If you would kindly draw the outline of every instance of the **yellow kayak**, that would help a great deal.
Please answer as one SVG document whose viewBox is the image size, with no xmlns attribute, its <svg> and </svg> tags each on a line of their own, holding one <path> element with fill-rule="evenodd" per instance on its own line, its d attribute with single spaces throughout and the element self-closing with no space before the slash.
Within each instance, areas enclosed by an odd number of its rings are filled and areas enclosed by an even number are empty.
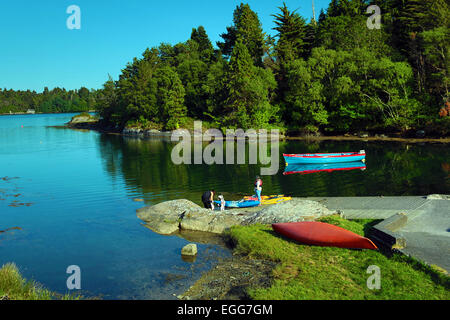
<svg viewBox="0 0 450 320">
<path fill-rule="evenodd" d="M 289 196 L 279 195 L 272 195 L 268 196 L 261 196 L 261 204 L 275 204 L 281 202 L 287 201 L 292 199 L 293 198 Z M 247 200 L 258 200 L 258 198 L 254 196 L 245 196 L 244 199 Z"/>
</svg>

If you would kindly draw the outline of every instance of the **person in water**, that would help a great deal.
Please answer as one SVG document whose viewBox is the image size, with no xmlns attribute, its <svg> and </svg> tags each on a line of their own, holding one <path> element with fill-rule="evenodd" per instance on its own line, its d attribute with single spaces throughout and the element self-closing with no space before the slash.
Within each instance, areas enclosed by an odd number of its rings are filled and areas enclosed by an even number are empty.
<svg viewBox="0 0 450 320">
<path fill-rule="evenodd" d="M 256 176 L 256 180 L 254 185 L 255 187 L 255 193 L 260 203 L 259 205 L 261 205 L 261 199 L 262 185 L 262 181 L 260 177 L 258 176 Z"/>
<path fill-rule="evenodd" d="M 202 201 L 205 207 L 205 208 L 209 209 L 214 210 L 214 201 L 213 203 L 214 195 L 215 191 L 214 190 L 210 190 L 203 193 L 202 197 Z"/>
</svg>

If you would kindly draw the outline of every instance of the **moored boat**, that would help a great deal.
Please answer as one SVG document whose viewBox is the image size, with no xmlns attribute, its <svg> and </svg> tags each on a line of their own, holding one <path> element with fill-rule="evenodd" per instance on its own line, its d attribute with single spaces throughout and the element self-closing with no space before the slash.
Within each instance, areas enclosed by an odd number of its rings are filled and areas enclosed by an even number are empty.
<svg viewBox="0 0 450 320">
<path fill-rule="evenodd" d="M 335 163 L 347 162 L 360 161 L 365 161 L 365 157 L 366 155 L 364 150 L 357 152 L 330 153 L 301 154 L 282 154 L 287 164 L 302 164 Z"/>
<path fill-rule="evenodd" d="M 304 222 L 278 223 L 271 225 L 274 231 L 286 237 L 297 241 L 301 243 L 311 245 L 326 246 L 356 249 L 371 249 L 378 250 L 377 246 L 369 239 L 337 226 L 326 223 L 313 221 L 306 221 Z"/>
</svg>

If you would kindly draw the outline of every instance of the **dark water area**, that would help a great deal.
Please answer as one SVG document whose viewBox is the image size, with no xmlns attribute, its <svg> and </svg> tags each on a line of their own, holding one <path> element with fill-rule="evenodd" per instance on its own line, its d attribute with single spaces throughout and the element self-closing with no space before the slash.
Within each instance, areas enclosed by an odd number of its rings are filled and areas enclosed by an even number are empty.
<svg viewBox="0 0 450 320">
<path fill-rule="evenodd" d="M 0 230 L 19 227 L 0 234 L 0 264 L 15 262 L 25 276 L 61 293 L 67 292 L 66 281 L 66 267 L 77 264 L 81 269 L 83 293 L 110 299 L 172 299 L 183 292 L 221 257 L 231 256 L 229 250 L 220 245 L 198 243 L 199 253 L 196 262 L 183 261 L 180 254 L 181 248 L 190 242 L 180 237 L 159 235 L 146 228 L 136 216 L 136 208 L 168 200 L 185 198 L 200 204 L 201 193 L 211 187 L 229 199 L 238 199 L 245 195 L 252 194 L 255 175 L 259 174 L 261 165 L 174 164 L 170 159 L 175 143 L 158 140 L 141 140 L 89 131 L 52 128 L 70 120 L 72 114 L 52 115 L 21 115 L 0 117 Z M 324 141 L 320 142 L 280 141 L 280 167 L 277 174 L 263 177 L 263 194 L 283 194 L 295 196 L 356 196 L 423 195 L 450 192 L 450 148 L 445 144 L 372 143 L 360 141 L 346 142 Z M 366 170 L 356 170 L 284 175 L 285 165 L 281 153 L 303 153 L 357 151 L 366 150 Z"/>
</svg>

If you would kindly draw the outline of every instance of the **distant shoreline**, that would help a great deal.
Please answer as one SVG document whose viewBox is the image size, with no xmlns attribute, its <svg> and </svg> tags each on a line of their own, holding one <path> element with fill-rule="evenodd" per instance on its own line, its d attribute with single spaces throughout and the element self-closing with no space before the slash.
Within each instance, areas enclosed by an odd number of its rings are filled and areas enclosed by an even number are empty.
<svg viewBox="0 0 450 320">
<path fill-rule="evenodd" d="M 394 137 L 380 134 L 379 135 L 363 137 L 356 135 L 346 134 L 348 135 L 322 136 L 280 136 L 280 140 L 287 140 L 292 141 L 296 140 L 317 141 L 353 141 L 376 142 L 391 142 L 414 143 L 450 143 L 450 137 L 434 138 L 426 138 L 406 137 L 398 136 Z M 67 124 L 63 127 L 74 129 L 93 130 L 108 134 L 112 134 L 143 139 L 151 137 L 171 138 L 171 131 L 144 130 L 136 130 L 127 128 L 121 131 L 117 130 L 114 128 L 101 126 L 98 122 L 86 122 L 88 123 L 80 122 L 82 123 Z M 127 133 L 123 131 L 127 129 Z"/>
<path fill-rule="evenodd" d="M 0 113 L 0 116 L 17 115 L 36 115 L 55 114 L 70 114 L 74 113 L 74 114 L 82 112 L 94 113 L 98 111 L 92 110 L 88 110 L 90 111 L 80 111 L 62 112 L 44 113 L 39 112 L 31 113 L 24 112 L 6 113 Z"/>
<path fill-rule="evenodd" d="M 450 143 L 450 137 L 440 138 L 417 138 L 395 137 L 379 137 L 375 136 L 369 137 L 364 137 L 364 138 L 357 136 L 347 136 L 341 135 L 343 136 L 316 136 L 318 137 L 313 136 L 309 137 L 310 136 L 302 137 L 291 137 L 287 136 L 285 140 L 311 140 L 322 141 L 326 140 L 339 141 L 356 141 L 375 142 L 384 141 L 397 142 L 420 143 L 430 142 L 435 143 Z"/>
</svg>

